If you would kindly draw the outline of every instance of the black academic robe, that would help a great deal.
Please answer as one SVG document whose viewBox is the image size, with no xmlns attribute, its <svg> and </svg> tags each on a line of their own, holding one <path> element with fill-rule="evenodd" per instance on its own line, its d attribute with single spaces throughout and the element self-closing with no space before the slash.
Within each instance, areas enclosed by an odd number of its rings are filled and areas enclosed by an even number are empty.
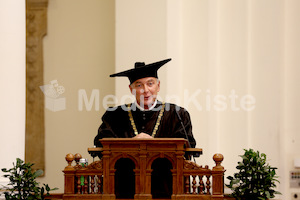
<svg viewBox="0 0 300 200">
<path fill-rule="evenodd" d="M 185 130 L 188 136 L 191 147 L 196 147 L 196 142 L 192 133 L 192 126 L 190 116 L 187 110 L 174 104 L 166 103 L 164 112 L 162 117 L 157 131 L 154 137 L 157 138 L 186 138 Z M 109 109 L 113 111 L 106 111 L 102 118 L 102 123 L 98 130 L 98 135 L 95 137 L 94 142 L 95 146 L 100 147 L 102 146 L 98 139 L 107 138 L 131 138 L 135 136 L 133 128 L 131 124 L 130 119 L 128 115 L 128 110 L 126 105 L 122 105 L 114 108 Z M 162 103 L 158 101 L 158 102 L 154 109 L 147 111 L 142 111 L 135 106 L 135 104 L 131 104 L 131 110 L 136 127 L 139 133 L 143 132 L 152 135 L 155 124 L 156 124 Z M 178 113 L 184 125 L 184 129 L 180 122 L 180 120 L 176 112 Z"/>
<path fill-rule="evenodd" d="M 154 137 L 157 138 L 186 138 L 185 130 L 186 131 L 191 147 L 195 147 L 196 143 L 192 133 L 192 126 L 189 113 L 183 108 L 179 107 L 174 104 L 166 103 L 164 112 L 157 131 Z M 110 108 L 114 111 L 106 111 L 102 118 L 102 123 L 94 140 L 95 146 L 100 147 L 102 146 L 98 139 L 107 138 L 131 138 L 135 136 L 128 113 L 127 105 L 123 105 L 118 107 Z M 151 191 L 153 198 L 171 198 L 172 192 L 172 175 L 170 171 L 169 161 L 157 159 L 158 162 L 154 162 L 151 182 Z M 115 193 L 117 198 L 133 198 L 135 191 L 134 185 L 135 177 L 133 173 L 132 162 L 126 159 L 116 165 Z M 133 104 L 131 106 L 131 110 L 135 125 L 138 132 L 139 133 L 143 132 L 152 135 L 162 105 L 159 101 L 153 110 L 147 111 L 142 111 Z M 181 117 L 181 122 L 179 118 L 178 115 Z M 181 124 L 182 120 L 184 127 Z"/>
</svg>

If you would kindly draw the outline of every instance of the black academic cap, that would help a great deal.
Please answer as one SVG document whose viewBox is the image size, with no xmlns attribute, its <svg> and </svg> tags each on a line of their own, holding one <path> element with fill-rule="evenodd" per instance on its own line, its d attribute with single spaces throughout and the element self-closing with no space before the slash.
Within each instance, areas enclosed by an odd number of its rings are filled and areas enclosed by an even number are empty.
<svg viewBox="0 0 300 200">
<path fill-rule="evenodd" d="M 147 77 L 153 77 L 158 78 L 157 74 L 157 70 L 162 66 L 168 62 L 172 60 L 170 59 L 167 59 L 153 63 L 145 65 L 145 63 L 143 62 L 137 62 L 135 63 L 135 67 L 132 69 L 117 73 L 110 75 L 110 77 L 119 77 L 121 76 L 128 77 L 130 81 L 130 84 L 139 79 Z"/>
</svg>

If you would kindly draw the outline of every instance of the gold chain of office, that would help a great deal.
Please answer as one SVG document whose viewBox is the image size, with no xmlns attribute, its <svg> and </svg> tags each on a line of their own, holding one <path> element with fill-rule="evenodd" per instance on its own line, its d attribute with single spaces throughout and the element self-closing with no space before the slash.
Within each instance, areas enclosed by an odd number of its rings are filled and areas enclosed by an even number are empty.
<svg viewBox="0 0 300 200">
<path fill-rule="evenodd" d="M 151 136 L 153 137 L 155 136 L 161 121 L 161 119 L 163 115 L 165 108 L 165 103 L 163 101 L 162 105 L 162 108 L 160 110 L 156 123 Z M 134 134 L 137 135 L 139 134 L 136 127 L 132 114 L 131 109 L 131 104 L 128 104 L 127 106 L 128 110 L 128 113 L 132 127 L 134 131 Z"/>
</svg>

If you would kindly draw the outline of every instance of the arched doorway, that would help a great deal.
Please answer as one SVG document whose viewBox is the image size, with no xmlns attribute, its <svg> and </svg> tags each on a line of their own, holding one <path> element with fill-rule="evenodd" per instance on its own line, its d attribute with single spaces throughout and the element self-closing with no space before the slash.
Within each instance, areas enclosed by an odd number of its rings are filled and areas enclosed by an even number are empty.
<svg viewBox="0 0 300 200">
<path fill-rule="evenodd" d="M 171 199 L 171 196 L 173 192 L 172 187 L 172 182 L 173 182 L 171 169 L 173 168 L 171 163 L 168 159 L 164 158 L 158 158 L 153 161 L 151 168 L 153 169 L 151 177 L 151 190 L 152 198 L 156 199 L 161 198 L 166 198 Z"/>
<path fill-rule="evenodd" d="M 133 161 L 131 159 L 127 158 L 121 158 L 116 162 L 115 167 L 116 170 L 115 175 L 115 194 L 117 199 L 134 199 L 135 189 L 135 175 L 133 170 L 135 169 L 135 165 Z"/>
</svg>

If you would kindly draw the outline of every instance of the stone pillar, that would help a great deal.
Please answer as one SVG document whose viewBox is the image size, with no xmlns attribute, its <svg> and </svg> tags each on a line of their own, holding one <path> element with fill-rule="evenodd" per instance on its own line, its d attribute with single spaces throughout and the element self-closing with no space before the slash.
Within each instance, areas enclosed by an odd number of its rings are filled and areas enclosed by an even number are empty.
<svg viewBox="0 0 300 200">
<path fill-rule="evenodd" d="M 26 3 L 26 122 L 25 145 L 25 162 L 35 163 L 34 168 L 45 170 L 45 149 L 44 106 L 44 97 L 42 92 L 39 87 L 43 85 L 43 38 L 46 34 L 47 28 L 47 12 L 48 0 L 27 0 Z"/>
</svg>

